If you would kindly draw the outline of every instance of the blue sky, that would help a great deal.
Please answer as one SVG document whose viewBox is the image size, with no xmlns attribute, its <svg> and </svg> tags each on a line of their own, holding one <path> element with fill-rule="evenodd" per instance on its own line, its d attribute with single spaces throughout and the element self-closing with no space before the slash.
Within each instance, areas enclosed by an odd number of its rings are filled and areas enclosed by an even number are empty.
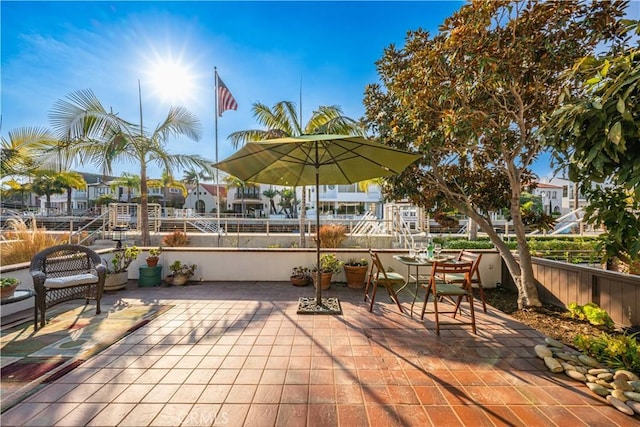
<svg viewBox="0 0 640 427">
<path fill-rule="evenodd" d="M 218 154 L 220 161 L 234 151 L 227 139 L 230 132 L 258 127 L 250 112 L 252 103 L 261 102 L 271 106 L 282 99 L 299 103 L 301 86 L 304 123 L 312 110 L 321 105 L 339 105 L 347 116 L 358 118 L 365 114 L 362 102 L 365 86 L 378 80 L 375 63 L 389 44 L 403 45 L 407 30 L 422 28 L 435 33 L 443 20 L 464 4 L 458 1 L 394 2 L 253 2 L 97 1 L 39 2 L 2 0 L 1 5 L 1 87 L 2 135 L 13 129 L 30 126 L 49 127 L 48 114 L 54 102 L 77 90 L 90 88 L 104 104 L 130 121 L 138 122 L 138 79 L 142 88 L 143 119 L 146 127 L 154 127 L 165 117 L 171 105 L 182 105 L 197 115 L 202 122 L 203 138 L 199 142 L 171 139 L 166 148 L 173 153 L 198 154 L 215 161 L 214 90 L 214 66 L 239 104 L 238 111 L 226 111 L 218 121 Z M 137 165 L 122 165 L 114 170 L 117 176 L 123 171 L 138 173 Z M 96 171 L 90 165 L 77 170 Z M 151 174 L 157 176 L 161 171 L 151 168 Z M 546 174 L 544 163 L 539 171 Z M 183 171 L 173 171 L 180 178 Z"/>
<path fill-rule="evenodd" d="M 321 105 L 339 105 L 347 116 L 358 118 L 365 114 L 362 102 L 365 85 L 377 81 L 375 63 L 389 44 L 402 45 L 407 31 L 421 27 L 436 33 L 439 24 L 461 6 L 462 2 L 188 2 L 162 1 L 124 2 L 110 1 L 39 2 L 2 0 L 1 5 L 2 135 L 13 129 L 28 126 L 49 127 L 48 114 L 54 102 L 79 89 L 91 89 L 103 104 L 130 121 L 138 122 L 138 78 L 142 88 L 143 118 L 146 127 L 154 127 L 165 117 L 171 105 L 184 105 L 202 121 L 203 139 L 197 143 L 182 139 L 169 141 L 168 152 L 196 154 L 215 160 L 214 91 L 214 66 L 239 104 L 238 111 L 226 111 L 218 121 L 219 160 L 234 152 L 227 139 L 230 132 L 258 127 L 250 112 L 252 103 L 261 102 L 271 106 L 282 99 L 299 103 L 301 84 L 303 119 L 305 123 L 312 110 Z M 171 96 L 171 91 L 161 90 L 162 73 L 169 70 L 182 77 L 163 85 L 181 96 Z M 137 173 L 136 165 L 122 165 L 115 172 L 127 170 Z M 84 166 L 77 169 L 91 171 L 92 167 Z M 174 171 L 178 177 L 183 171 Z"/>
</svg>

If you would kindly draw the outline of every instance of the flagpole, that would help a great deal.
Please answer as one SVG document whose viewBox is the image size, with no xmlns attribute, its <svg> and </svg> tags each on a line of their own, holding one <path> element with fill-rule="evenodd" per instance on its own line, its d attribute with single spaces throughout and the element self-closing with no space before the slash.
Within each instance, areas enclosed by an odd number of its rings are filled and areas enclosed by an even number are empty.
<svg viewBox="0 0 640 427">
<path fill-rule="evenodd" d="M 215 132 L 215 161 L 217 164 L 219 160 L 218 157 L 218 80 L 217 67 L 214 66 L 214 84 L 215 112 L 214 116 Z M 215 172 L 216 190 L 216 199 L 217 227 L 216 229 L 218 233 L 218 246 L 220 246 L 220 198 L 219 171 L 217 167 Z"/>
</svg>

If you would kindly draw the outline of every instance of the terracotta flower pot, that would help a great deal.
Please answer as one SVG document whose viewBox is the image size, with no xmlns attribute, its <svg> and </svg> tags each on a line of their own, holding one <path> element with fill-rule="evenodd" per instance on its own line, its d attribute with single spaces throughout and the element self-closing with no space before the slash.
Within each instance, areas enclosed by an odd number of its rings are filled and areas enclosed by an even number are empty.
<svg viewBox="0 0 640 427">
<path fill-rule="evenodd" d="M 321 272 L 321 290 L 325 290 L 329 289 L 331 285 L 332 274 L 330 271 L 329 273 Z M 312 272 L 312 276 L 314 284 L 314 288 L 316 285 L 316 277 L 317 273 L 316 272 Z"/>
<path fill-rule="evenodd" d="M 290 276 L 290 280 L 293 286 L 307 286 L 309 282 L 309 281 L 308 277 L 298 277 L 292 276 L 291 278 Z"/>
<path fill-rule="evenodd" d="M 19 283 L 16 283 L 16 284 L 0 288 L 0 298 L 7 298 L 12 297 Z"/>
<path fill-rule="evenodd" d="M 368 268 L 367 266 L 358 266 L 344 265 L 344 269 L 346 278 L 347 285 L 349 288 L 360 289 L 364 287 Z"/>
<path fill-rule="evenodd" d="M 147 267 L 153 267 L 157 266 L 159 259 L 158 257 L 150 257 L 146 258 Z"/>
</svg>

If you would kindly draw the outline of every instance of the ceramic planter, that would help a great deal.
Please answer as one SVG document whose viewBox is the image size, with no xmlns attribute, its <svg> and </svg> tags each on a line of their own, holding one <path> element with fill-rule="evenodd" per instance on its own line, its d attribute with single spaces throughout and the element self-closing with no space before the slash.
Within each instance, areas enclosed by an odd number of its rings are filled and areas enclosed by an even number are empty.
<svg viewBox="0 0 640 427">
<path fill-rule="evenodd" d="M 104 291 L 113 291 L 123 289 L 126 287 L 128 280 L 128 272 L 123 272 L 112 274 L 107 275 L 104 286 Z"/>
<path fill-rule="evenodd" d="M 321 290 L 325 290 L 329 289 L 331 285 L 332 273 L 333 272 L 329 272 L 327 273 L 323 272 L 322 271 L 320 281 L 321 279 Z M 316 277 L 317 273 L 316 272 L 312 272 L 312 276 L 314 284 L 315 287 L 316 285 Z"/>
<path fill-rule="evenodd" d="M 349 288 L 360 289 L 364 287 L 368 268 L 367 266 L 356 266 L 344 265 L 344 268 L 346 279 L 347 284 Z"/>
</svg>

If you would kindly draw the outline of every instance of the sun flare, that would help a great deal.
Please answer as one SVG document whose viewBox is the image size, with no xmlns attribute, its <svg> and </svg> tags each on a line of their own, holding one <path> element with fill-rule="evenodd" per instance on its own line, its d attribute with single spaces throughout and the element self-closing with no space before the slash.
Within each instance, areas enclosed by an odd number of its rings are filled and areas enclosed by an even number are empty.
<svg viewBox="0 0 640 427">
<path fill-rule="evenodd" d="M 151 65 L 148 74 L 148 81 L 155 95 L 159 97 L 162 101 L 180 105 L 184 105 L 194 98 L 195 86 L 195 76 L 188 66 L 171 60 L 158 60 Z"/>
</svg>

